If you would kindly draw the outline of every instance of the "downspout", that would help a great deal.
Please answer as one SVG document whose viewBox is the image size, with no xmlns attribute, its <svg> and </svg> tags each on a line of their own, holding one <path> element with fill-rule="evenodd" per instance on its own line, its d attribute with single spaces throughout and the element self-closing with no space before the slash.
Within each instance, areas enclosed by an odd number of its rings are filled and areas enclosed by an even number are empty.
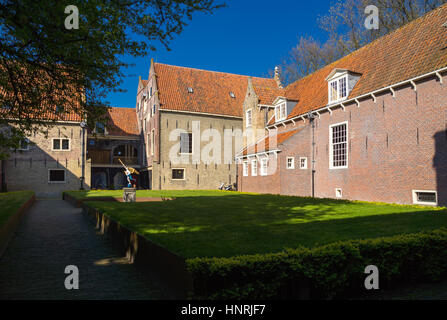
<svg viewBox="0 0 447 320">
<path fill-rule="evenodd" d="M 316 174 L 315 165 L 315 161 L 316 163 L 315 156 L 315 116 L 313 113 L 309 112 L 308 116 L 311 124 L 312 132 L 312 152 L 311 161 L 312 165 L 311 182 L 311 195 L 313 199 L 315 196 L 315 172 Z"/>
<path fill-rule="evenodd" d="M 80 126 L 81 126 L 82 133 L 81 150 L 81 159 L 82 157 L 81 164 L 81 176 L 80 181 L 81 185 L 80 186 L 80 190 L 84 190 L 85 170 L 85 132 L 86 124 L 85 122 L 81 122 Z"/>
</svg>

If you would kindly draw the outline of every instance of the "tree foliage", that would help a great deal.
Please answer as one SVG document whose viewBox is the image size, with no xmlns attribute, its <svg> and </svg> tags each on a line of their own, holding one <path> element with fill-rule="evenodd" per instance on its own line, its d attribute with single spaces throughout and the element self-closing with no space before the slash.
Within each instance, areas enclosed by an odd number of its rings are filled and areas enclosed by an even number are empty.
<svg viewBox="0 0 447 320">
<path fill-rule="evenodd" d="M 338 0 L 330 6 L 327 14 L 318 18 L 318 23 L 327 36 L 327 42 L 321 43 L 308 36 L 301 37 L 297 45 L 291 50 L 289 55 L 285 60 L 282 67 L 284 71 L 283 79 L 286 83 L 290 83 L 316 71 L 321 68 L 362 47 L 380 37 L 389 33 L 447 2 L 447 0 Z M 379 10 L 379 30 L 367 29 L 364 24 L 366 19 L 365 8 L 370 5 L 375 5 Z"/>
<path fill-rule="evenodd" d="M 83 119 L 87 119 L 91 125 L 105 114 L 105 107 L 109 104 L 105 100 L 108 93 L 118 90 L 123 78 L 123 69 L 129 65 L 125 60 L 126 56 L 144 56 L 159 45 L 167 47 L 174 36 L 180 34 L 195 12 L 209 13 L 222 6 L 213 0 L 85 0 L 72 2 L 79 9 L 79 29 L 65 29 L 65 19 L 70 15 L 65 13 L 65 8 L 69 3 L 64 1 L 24 0 L 0 0 L 0 126 L 7 125 L 13 118 L 16 129 L 12 134 L 0 133 L 0 148 L 4 149 L 17 141 L 17 136 L 23 136 L 47 126 L 69 114 L 76 114 Z M 39 123 L 35 120 L 53 120 Z"/>
</svg>

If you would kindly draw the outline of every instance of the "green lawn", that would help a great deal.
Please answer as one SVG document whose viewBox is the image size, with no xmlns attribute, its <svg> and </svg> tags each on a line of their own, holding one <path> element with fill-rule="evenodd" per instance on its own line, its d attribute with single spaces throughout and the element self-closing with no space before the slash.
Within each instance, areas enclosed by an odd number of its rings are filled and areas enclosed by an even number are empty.
<svg viewBox="0 0 447 320">
<path fill-rule="evenodd" d="M 9 217 L 16 213 L 21 206 L 27 201 L 31 198 L 34 193 L 31 191 L 20 191 L 17 192 L 0 193 L 0 228 L 9 218 Z"/>
<path fill-rule="evenodd" d="M 413 206 L 407 206 L 320 199 L 214 191 L 138 191 L 137 197 L 174 197 L 175 201 L 144 203 L 88 202 L 92 205 L 129 228 L 134 230 L 151 240 L 186 258 L 219 256 L 224 257 L 247 254 L 274 252 L 299 246 L 315 246 L 340 240 L 372 238 L 435 229 L 447 225 L 447 209 Z M 94 192 L 77 192 L 69 193 L 79 198 L 103 196 L 122 196 L 122 191 Z"/>
</svg>

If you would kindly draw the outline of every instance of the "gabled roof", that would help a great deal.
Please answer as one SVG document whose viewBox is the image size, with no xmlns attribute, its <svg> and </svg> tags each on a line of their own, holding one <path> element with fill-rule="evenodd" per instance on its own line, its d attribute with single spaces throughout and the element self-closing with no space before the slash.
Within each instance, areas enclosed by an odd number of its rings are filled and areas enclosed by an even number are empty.
<svg viewBox="0 0 447 320">
<path fill-rule="evenodd" d="M 107 121 L 107 127 L 106 127 L 108 135 L 113 136 L 139 136 L 140 133 L 138 127 L 137 116 L 135 108 L 125 108 L 113 107 L 108 109 L 106 117 Z"/>
<path fill-rule="evenodd" d="M 157 79 L 157 85 L 160 102 L 161 104 L 160 109 L 203 113 L 238 117 L 242 117 L 242 110 L 248 84 L 248 76 L 238 75 L 169 65 L 158 63 L 154 63 L 154 68 Z M 255 87 L 259 90 L 263 92 L 262 96 L 267 101 L 269 98 L 263 93 L 267 92 L 276 85 L 275 79 L 259 78 L 251 78 Z M 192 88 L 193 92 L 189 93 L 187 88 Z M 230 97 L 230 92 L 234 93 L 234 98 Z"/>
<path fill-rule="evenodd" d="M 297 104 L 289 115 L 288 119 L 304 114 L 310 111 L 325 107 L 328 103 L 328 84 L 325 80 L 334 69 L 345 69 L 362 75 L 347 99 L 354 98 L 397 83 L 443 68 L 447 66 L 447 28 L 441 26 L 447 21 L 447 3 L 387 35 L 380 38 L 360 49 L 298 81 L 291 84 L 285 89 L 287 98 L 298 100 Z"/>
</svg>

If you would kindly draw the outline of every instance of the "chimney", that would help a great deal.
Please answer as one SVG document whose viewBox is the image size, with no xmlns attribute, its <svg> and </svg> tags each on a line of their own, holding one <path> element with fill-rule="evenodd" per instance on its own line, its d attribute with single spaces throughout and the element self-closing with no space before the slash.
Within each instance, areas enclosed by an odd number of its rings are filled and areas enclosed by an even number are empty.
<svg viewBox="0 0 447 320">
<path fill-rule="evenodd" d="M 278 87 L 283 88 L 280 78 L 280 68 L 277 66 L 276 65 L 274 72 L 274 78 L 277 83 Z"/>
</svg>

